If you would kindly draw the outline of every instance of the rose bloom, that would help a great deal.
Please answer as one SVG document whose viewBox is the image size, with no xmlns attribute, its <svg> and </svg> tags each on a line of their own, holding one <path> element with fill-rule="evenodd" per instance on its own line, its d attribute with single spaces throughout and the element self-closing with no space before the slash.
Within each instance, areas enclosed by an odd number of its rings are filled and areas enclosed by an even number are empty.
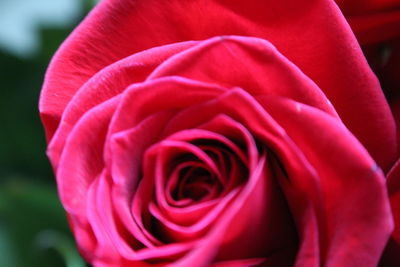
<svg viewBox="0 0 400 267">
<path fill-rule="evenodd" d="M 345 15 L 361 45 L 368 60 L 370 65 L 378 77 L 387 99 L 391 107 L 393 115 L 397 124 L 397 137 L 400 141 L 399 128 L 400 130 L 400 0 L 386 0 L 358 1 L 336 0 Z M 386 247 L 380 266 L 400 266 L 400 160 L 397 161 L 387 175 L 387 183 L 395 224 L 395 229 Z"/>
<path fill-rule="evenodd" d="M 40 111 L 48 142 L 48 154 L 56 174 L 59 193 L 80 251 L 86 260 L 97 267 L 133 266 L 377 266 L 394 226 L 384 177 L 398 157 L 395 122 L 377 79 L 370 68 L 349 26 L 336 4 L 332 0 L 283 1 L 189 0 L 103 0 L 61 46 L 48 68 L 40 100 Z"/>
</svg>

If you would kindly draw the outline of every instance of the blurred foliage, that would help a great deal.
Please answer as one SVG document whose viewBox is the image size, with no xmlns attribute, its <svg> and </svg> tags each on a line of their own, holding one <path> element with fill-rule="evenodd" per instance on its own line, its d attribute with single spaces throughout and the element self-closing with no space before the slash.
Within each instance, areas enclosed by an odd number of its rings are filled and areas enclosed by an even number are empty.
<svg viewBox="0 0 400 267">
<path fill-rule="evenodd" d="M 51 57 L 62 42 L 93 5 L 96 0 L 77 0 L 79 4 L 78 8 L 72 9 L 75 13 L 62 23 L 50 24 L 51 20 L 36 16 L 40 21 L 49 21 L 45 24 L 41 23 L 35 24 L 36 28 L 31 29 L 36 36 L 27 46 L 31 45 L 33 49 L 28 49 L 29 53 L 23 53 L 19 50 L 8 49 L 14 45 L 10 43 L 4 46 L 4 37 L 0 43 L 0 171 L 0 267 L 53 266 L 80 267 L 87 266 L 80 257 L 76 249 L 74 241 L 69 229 L 64 212 L 58 198 L 56 186 L 51 168 L 45 155 L 45 141 L 43 129 L 38 114 L 38 100 L 45 71 Z M 0 7 L 11 1 L 26 3 L 22 0 L 0 0 Z M 34 0 L 37 5 L 49 3 L 45 0 Z M 0 39 L 2 34 L 1 27 L 12 27 L 7 25 L 0 25 Z M 4 14 L 10 11 L 3 8 L 0 12 Z M 41 12 L 41 17 L 50 13 Z M 21 28 L 15 27 L 12 31 L 17 31 Z M 30 14 L 26 9 L 24 14 Z M 52 6 L 57 9 L 57 4 Z"/>
<path fill-rule="evenodd" d="M 85 266 L 79 257 L 73 244 L 72 238 L 70 237 L 64 214 L 58 199 L 54 186 L 42 182 L 34 184 L 26 178 L 13 176 L 15 177 L 7 177 L 8 181 L 3 183 L 0 189 L 0 231 L 1 235 L 0 248 L 0 259 L 3 261 L 1 266 L 62 266 L 66 263 L 70 263 L 68 267 L 80 267 Z"/>
</svg>

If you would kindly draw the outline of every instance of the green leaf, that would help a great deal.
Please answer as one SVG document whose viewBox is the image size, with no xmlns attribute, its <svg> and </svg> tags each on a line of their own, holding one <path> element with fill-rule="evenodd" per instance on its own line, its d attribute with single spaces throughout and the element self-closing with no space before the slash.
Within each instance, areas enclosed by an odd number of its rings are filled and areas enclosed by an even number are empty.
<svg viewBox="0 0 400 267">
<path fill-rule="evenodd" d="M 1 253 L 0 262 L 0 266 L 20 267 L 51 266 L 84 267 L 85 263 L 80 257 L 75 247 L 74 242 L 67 224 L 64 211 L 59 202 L 55 186 L 43 183 L 34 183 L 20 177 L 7 177 L 4 182 L 0 184 L 0 249 Z"/>
<path fill-rule="evenodd" d="M 77 252 L 73 242 L 71 242 L 71 238 L 63 233 L 51 230 L 44 230 L 37 235 L 36 240 L 37 246 L 43 249 L 55 249 L 63 258 L 67 267 L 85 267 L 86 265 L 82 259 Z"/>
</svg>

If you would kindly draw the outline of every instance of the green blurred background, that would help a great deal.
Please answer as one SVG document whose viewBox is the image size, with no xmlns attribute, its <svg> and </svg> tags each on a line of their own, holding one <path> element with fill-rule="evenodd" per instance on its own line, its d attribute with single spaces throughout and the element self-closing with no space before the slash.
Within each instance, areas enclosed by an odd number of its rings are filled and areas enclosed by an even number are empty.
<svg viewBox="0 0 400 267">
<path fill-rule="evenodd" d="M 81 258 L 76 250 L 73 238 L 69 231 L 64 212 L 58 199 L 55 181 L 45 153 L 45 142 L 44 133 L 38 115 L 38 99 L 45 71 L 51 57 L 64 39 L 95 4 L 96 0 L 0 0 L 0 192 L 0 267 L 52 266 L 81 267 L 87 266 Z"/>
</svg>

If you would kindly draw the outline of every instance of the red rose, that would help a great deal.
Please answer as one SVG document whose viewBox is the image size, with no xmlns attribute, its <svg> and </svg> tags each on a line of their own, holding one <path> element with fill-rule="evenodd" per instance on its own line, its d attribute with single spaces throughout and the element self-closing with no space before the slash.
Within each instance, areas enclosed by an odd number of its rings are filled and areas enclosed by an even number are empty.
<svg viewBox="0 0 400 267">
<path fill-rule="evenodd" d="M 396 135 L 393 118 L 375 77 L 369 68 L 355 39 L 336 5 L 330 1 L 208 1 L 106 0 L 97 6 L 60 48 L 49 67 L 41 97 L 40 110 L 49 143 L 48 154 L 55 170 L 60 196 L 82 255 L 95 266 L 255 266 L 376 266 L 392 229 L 392 219 L 382 170 L 387 171 L 397 156 Z"/>
</svg>

